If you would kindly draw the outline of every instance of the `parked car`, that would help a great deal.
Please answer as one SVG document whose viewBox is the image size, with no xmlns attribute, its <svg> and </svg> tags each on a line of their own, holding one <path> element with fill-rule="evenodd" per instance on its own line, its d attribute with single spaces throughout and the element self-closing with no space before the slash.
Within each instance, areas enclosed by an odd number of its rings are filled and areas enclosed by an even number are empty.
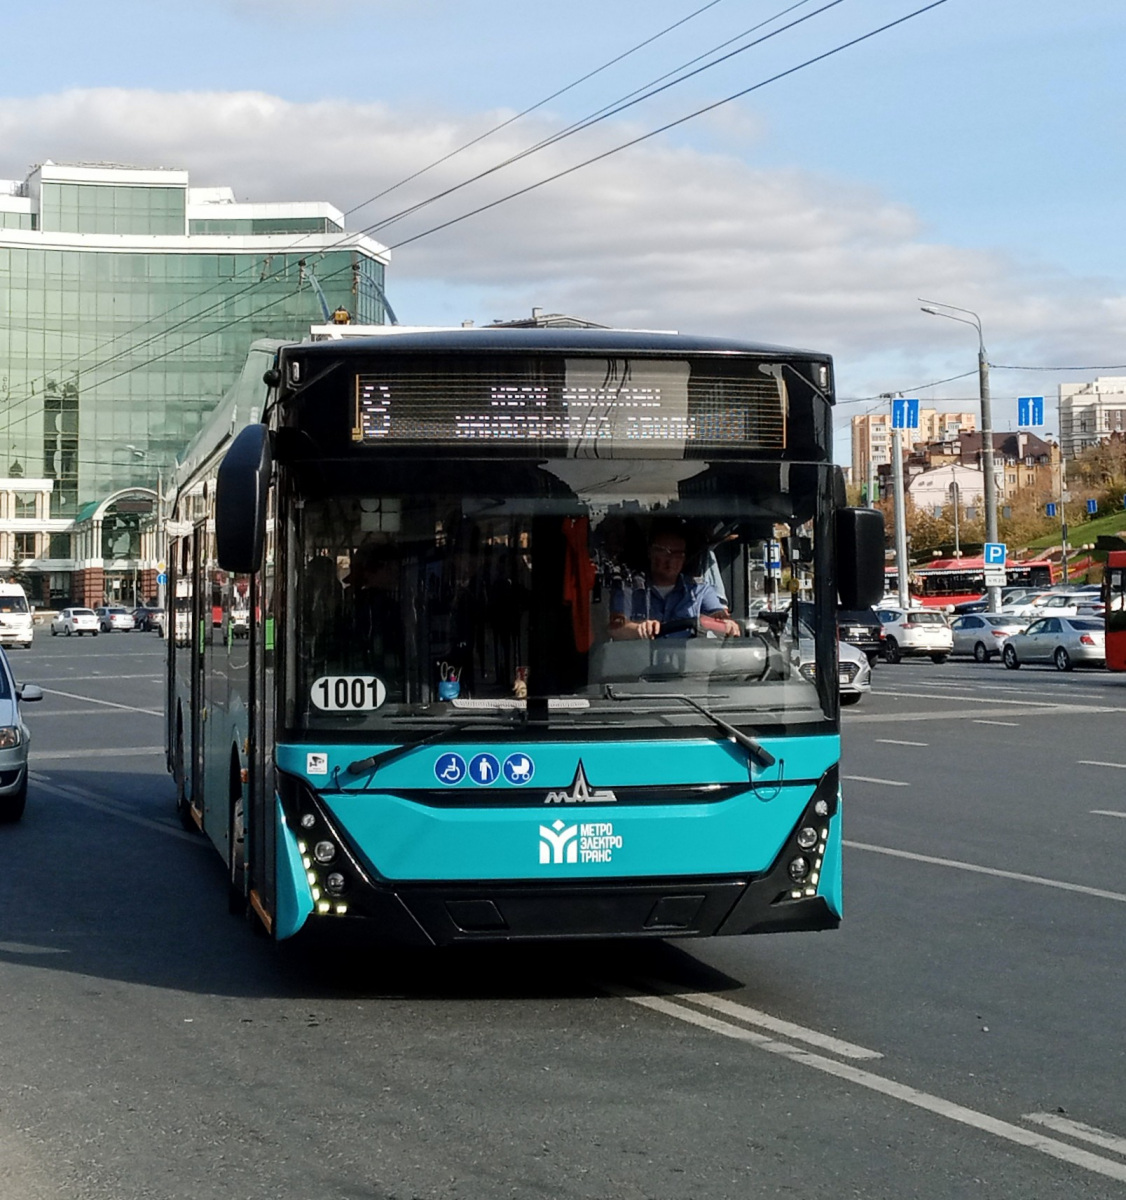
<svg viewBox="0 0 1126 1200">
<path fill-rule="evenodd" d="M 863 610 L 839 610 L 837 616 L 839 641 L 853 646 L 866 655 L 869 665 L 873 665 L 882 650 L 883 626 L 875 611 L 871 608 Z"/>
<path fill-rule="evenodd" d="M 971 655 L 978 662 L 985 662 L 994 656 L 1000 657 L 1007 638 L 1023 630 L 1027 622 L 1017 616 L 983 613 L 958 615 L 951 623 L 952 641 L 952 655 Z"/>
<path fill-rule="evenodd" d="M 63 634 L 70 637 L 73 633 L 81 636 L 86 633 L 91 633 L 95 638 L 99 634 L 99 622 L 94 610 L 88 608 L 72 607 L 63 609 L 52 621 L 50 628 L 52 636 Z"/>
<path fill-rule="evenodd" d="M 886 662 L 897 663 L 904 657 L 929 657 L 936 663 L 945 663 L 952 649 L 952 633 L 945 614 L 933 608 L 915 608 L 881 607 L 877 612 L 883 626 L 883 649 Z"/>
<path fill-rule="evenodd" d="M 228 638 L 245 638 L 249 636 L 249 610 L 245 608 L 235 608 L 230 611 L 228 619 Z"/>
<path fill-rule="evenodd" d="M 25 810 L 28 782 L 28 755 L 31 735 L 22 720 L 21 703 L 41 700 L 43 696 L 41 688 L 33 684 L 17 684 L 4 650 L 0 649 L 0 822 L 9 823 L 19 820 Z"/>
<path fill-rule="evenodd" d="M 98 620 L 100 631 L 107 633 L 117 631 L 127 632 L 133 630 L 135 626 L 133 615 L 129 610 L 121 606 L 105 606 L 95 609 L 95 614 Z"/>
<path fill-rule="evenodd" d="M 133 610 L 134 627 L 137 631 L 146 632 L 157 631 L 162 637 L 164 633 L 164 609 L 156 606 L 142 606 Z"/>
<path fill-rule="evenodd" d="M 1010 636 L 1002 649 L 1002 659 L 1006 667 L 1014 670 L 1026 663 L 1038 662 L 1053 663 L 1059 671 L 1067 671 L 1078 665 L 1087 666 L 1105 666 L 1105 642 L 1104 623 L 1100 620 L 1082 617 L 1049 616 L 1036 620 L 1020 633 Z"/>
</svg>

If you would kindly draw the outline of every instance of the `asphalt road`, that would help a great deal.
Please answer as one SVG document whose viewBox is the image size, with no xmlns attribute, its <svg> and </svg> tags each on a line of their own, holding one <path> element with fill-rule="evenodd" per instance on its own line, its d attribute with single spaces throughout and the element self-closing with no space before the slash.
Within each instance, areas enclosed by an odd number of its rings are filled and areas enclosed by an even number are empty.
<svg viewBox="0 0 1126 1200">
<path fill-rule="evenodd" d="M 201 839 L 179 829 L 161 749 L 162 642 L 151 634 L 55 640 L 41 634 L 31 652 L 10 652 L 17 677 L 42 685 L 47 697 L 25 711 L 34 736 L 32 785 L 25 821 L 1 829 L 0 1005 L 0 1198 L 431 1200 L 804 1197 L 1126 1197 L 1126 1093 L 1122 1011 L 1126 836 L 1126 676 L 926 662 L 877 667 L 874 693 L 845 715 L 846 920 L 839 932 L 645 945 L 376 955 L 347 949 L 284 953 L 227 912 L 223 866 Z"/>
</svg>

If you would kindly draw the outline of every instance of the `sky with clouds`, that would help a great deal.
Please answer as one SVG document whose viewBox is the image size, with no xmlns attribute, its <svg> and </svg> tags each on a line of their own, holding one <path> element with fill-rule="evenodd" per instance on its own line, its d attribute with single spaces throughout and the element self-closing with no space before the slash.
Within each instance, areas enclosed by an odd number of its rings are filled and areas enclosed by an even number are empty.
<svg viewBox="0 0 1126 1200">
<path fill-rule="evenodd" d="M 518 317 L 536 306 L 622 326 L 683 329 L 828 350 L 836 357 L 842 421 L 892 390 L 952 404 L 976 396 L 976 375 L 931 388 L 922 385 L 975 370 L 977 342 L 973 329 L 919 313 L 920 295 L 979 312 L 993 372 L 995 426 L 1011 427 L 1019 394 L 1055 395 L 1057 383 L 1126 371 L 1125 247 L 1120 233 L 1126 86 L 1126 4 L 1107 0 L 1064 6 L 1041 0 L 949 0 L 842 50 L 837 48 L 925 7 L 929 0 L 654 0 L 645 5 L 579 0 L 560 6 L 486 0 L 340 0 L 326 7 L 295 0 L 150 0 L 146 3 L 44 0 L 5 13 L 0 94 L 0 177 L 22 178 L 34 162 L 112 161 L 187 168 L 196 186 L 228 184 L 245 200 L 328 199 L 393 251 L 387 291 L 403 323 L 444 324 Z M 497 171 L 497 165 L 661 79 L 666 83 L 724 53 L 727 60 Z M 526 188 L 526 193 L 459 222 L 467 212 Z M 405 217 L 397 214 L 452 188 L 458 189 Z M 681 119 L 740 92 L 739 98 L 685 122 Z M 1075 368 L 1062 372 L 1001 369 L 1009 366 Z"/>
</svg>

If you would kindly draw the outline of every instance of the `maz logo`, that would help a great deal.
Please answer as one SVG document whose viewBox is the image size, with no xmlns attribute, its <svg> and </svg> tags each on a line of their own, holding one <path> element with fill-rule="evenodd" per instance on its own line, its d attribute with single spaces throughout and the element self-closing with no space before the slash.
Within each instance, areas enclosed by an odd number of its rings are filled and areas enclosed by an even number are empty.
<svg viewBox="0 0 1126 1200">
<path fill-rule="evenodd" d="M 566 826 L 562 819 L 557 819 L 550 828 L 540 824 L 539 860 L 541 864 L 551 864 L 576 863 L 578 851 L 578 825 Z"/>
<path fill-rule="evenodd" d="M 589 784 L 580 759 L 570 791 L 553 791 L 546 793 L 544 804 L 601 803 L 617 802 L 616 794 L 610 789 L 592 789 Z"/>
</svg>

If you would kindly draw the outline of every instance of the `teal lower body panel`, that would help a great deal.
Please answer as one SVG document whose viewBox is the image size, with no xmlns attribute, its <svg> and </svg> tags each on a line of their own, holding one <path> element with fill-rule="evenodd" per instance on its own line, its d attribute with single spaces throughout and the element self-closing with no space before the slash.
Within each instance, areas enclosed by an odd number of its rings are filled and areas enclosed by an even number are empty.
<svg viewBox="0 0 1126 1200">
<path fill-rule="evenodd" d="M 363 788 L 325 787 L 326 781 L 283 771 L 299 760 L 279 754 L 278 937 L 289 936 L 311 919 L 360 924 L 393 940 L 429 944 L 474 940 L 580 937 L 695 936 L 836 927 L 842 911 L 837 738 L 818 736 L 769 747 L 776 757 L 801 761 L 801 768 L 767 779 L 723 775 L 727 746 L 705 742 L 714 759 L 702 769 L 699 755 L 687 765 L 692 785 L 674 782 L 686 769 L 666 745 L 649 749 L 658 766 L 651 782 L 618 784 L 604 761 L 594 770 L 583 764 L 598 757 L 586 747 L 572 748 L 569 767 L 549 778 L 541 793 L 514 789 L 449 789 L 399 786 L 384 778 Z"/>
</svg>

